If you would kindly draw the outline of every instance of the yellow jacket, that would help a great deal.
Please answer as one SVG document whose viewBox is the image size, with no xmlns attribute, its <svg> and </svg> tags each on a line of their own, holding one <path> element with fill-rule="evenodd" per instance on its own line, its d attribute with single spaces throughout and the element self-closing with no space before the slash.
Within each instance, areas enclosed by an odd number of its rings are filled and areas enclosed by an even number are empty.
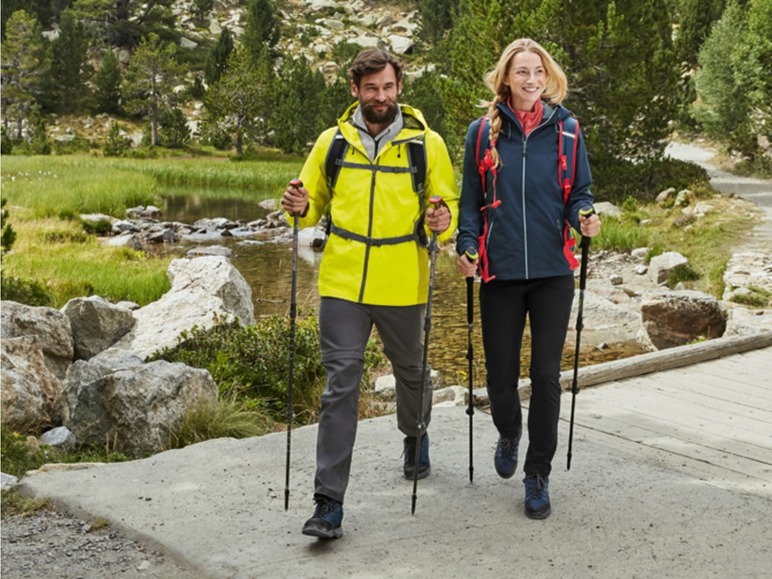
<svg viewBox="0 0 772 579">
<path fill-rule="evenodd" d="M 428 128 L 420 111 L 400 104 L 405 125 L 397 136 L 380 150 L 375 160 L 371 163 L 361 142 L 358 129 L 350 122 L 358 103 L 354 103 L 338 121 L 338 127 L 331 127 L 320 135 L 304 165 L 300 177 L 309 192 L 309 206 L 305 215 L 299 219 L 299 227 L 313 226 L 323 217 L 329 203 L 333 225 L 357 236 L 379 239 L 399 237 L 414 233 L 420 214 L 420 201 L 413 187 L 410 173 L 382 172 L 374 167 L 409 167 L 407 141 L 424 138 L 427 164 L 424 194 L 426 208 L 431 197 L 439 195 L 450 209 L 452 217 L 450 227 L 437 238 L 439 242 L 447 241 L 455 231 L 458 219 L 458 190 L 452 165 L 444 142 L 438 134 Z M 370 305 L 403 306 L 427 303 L 429 263 L 427 248 L 415 241 L 378 245 L 339 235 L 333 230 L 327 241 L 320 266 L 318 288 L 320 296 L 338 298 Z M 338 128 L 349 144 L 344 161 L 368 166 L 361 168 L 341 167 L 333 192 L 328 189 L 325 173 L 325 161 L 328 150 Z M 432 233 L 425 227 L 428 237 Z"/>
</svg>

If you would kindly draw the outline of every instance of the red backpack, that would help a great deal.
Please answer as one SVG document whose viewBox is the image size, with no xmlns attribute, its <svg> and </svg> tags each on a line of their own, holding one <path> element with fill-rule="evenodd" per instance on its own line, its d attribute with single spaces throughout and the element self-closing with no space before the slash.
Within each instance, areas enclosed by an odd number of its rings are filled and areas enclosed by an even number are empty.
<svg viewBox="0 0 772 579">
<path fill-rule="evenodd" d="M 492 157 L 489 139 L 489 120 L 487 114 L 481 118 L 478 132 L 475 153 L 482 185 L 483 200 L 487 202 L 487 180 L 486 175 L 489 170 L 492 174 L 493 196 L 491 202 L 481 207 L 484 223 L 483 231 L 478 240 L 479 250 L 479 268 L 481 277 L 485 283 L 495 278 L 495 275 L 490 275 L 488 271 L 487 251 L 485 242 L 489 228 L 488 210 L 495 209 L 501 204 L 501 200 L 497 198 L 496 191 L 497 170 Z M 557 177 L 563 191 L 563 200 L 566 205 L 573 187 L 579 126 L 577 119 L 572 116 L 558 122 L 558 168 Z M 564 252 L 572 270 L 579 264 L 574 255 L 575 240 L 571 234 L 569 224 L 566 220 L 564 228 Z M 481 144 L 484 136 L 488 144 L 481 158 Z"/>
</svg>

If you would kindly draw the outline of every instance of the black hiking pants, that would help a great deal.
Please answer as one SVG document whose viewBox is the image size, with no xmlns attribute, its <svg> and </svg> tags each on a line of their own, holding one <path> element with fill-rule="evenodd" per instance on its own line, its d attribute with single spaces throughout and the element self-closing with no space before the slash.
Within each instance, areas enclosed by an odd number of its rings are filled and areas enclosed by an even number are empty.
<svg viewBox="0 0 772 579">
<path fill-rule="evenodd" d="M 527 318 L 530 326 L 531 344 L 530 376 L 532 391 L 529 403 L 528 420 L 529 443 L 524 465 L 525 475 L 539 474 L 545 478 L 551 471 L 551 462 L 557 448 L 557 434 L 560 409 L 560 386 L 559 382 L 561 359 L 569 322 L 574 291 L 574 276 L 569 275 L 542 279 L 517 281 L 492 281 L 481 284 L 480 293 L 481 324 L 487 375 L 487 387 L 494 424 L 502 437 L 515 439 L 522 428 L 523 416 L 517 387 L 520 374 L 522 340 Z"/>
</svg>

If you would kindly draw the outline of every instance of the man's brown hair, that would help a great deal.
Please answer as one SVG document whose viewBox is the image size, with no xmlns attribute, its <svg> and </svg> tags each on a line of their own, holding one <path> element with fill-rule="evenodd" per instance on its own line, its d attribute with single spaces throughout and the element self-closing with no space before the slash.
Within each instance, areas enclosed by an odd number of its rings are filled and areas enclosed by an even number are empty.
<svg viewBox="0 0 772 579">
<path fill-rule="evenodd" d="M 375 49 L 368 49 L 362 51 L 357 55 L 348 71 L 351 79 L 358 88 L 363 77 L 382 71 L 386 66 L 391 65 L 393 68 L 398 82 L 401 82 L 403 73 L 402 68 L 402 63 L 394 56 L 387 51 Z"/>
</svg>

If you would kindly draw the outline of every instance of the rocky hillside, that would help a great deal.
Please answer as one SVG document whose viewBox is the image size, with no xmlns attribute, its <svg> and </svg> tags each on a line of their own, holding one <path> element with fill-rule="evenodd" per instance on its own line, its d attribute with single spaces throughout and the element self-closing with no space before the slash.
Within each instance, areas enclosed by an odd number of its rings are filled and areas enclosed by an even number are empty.
<svg viewBox="0 0 772 579">
<path fill-rule="evenodd" d="M 282 35 L 278 47 L 279 53 L 305 57 L 309 64 L 329 77 L 337 75 L 343 63 L 334 60 L 333 51 L 337 45 L 348 44 L 355 48 L 380 47 L 404 56 L 410 55 L 414 47 L 414 37 L 418 24 L 417 12 L 394 3 L 357 0 L 351 2 L 344 0 L 287 0 L 279 3 Z M 180 0 L 175 6 L 178 29 L 182 32 L 180 50 L 192 49 L 215 42 L 224 28 L 228 27 L 236 39 L 243 34 L 246 23 L 246 5 L 240 0 L 215 0 L 215 7 L 203 21 L 194 16 L 192 0 Z M 49 126 L 50 135 L 55 139 L 68 140 L 76 134 L 89 140 L 103 142 L 113 122 L 106 114 L 93 117 L 62 117 L 55 119 Z M 190 102 L 183 106 L 193 131 L 204 113 L 201 102 Z M 128 134 L 136 144 L 142 139 L 142 128 L 140 124 L 132 127 L 130 122 L 122 119 L 120 123 L 128 129 Z M 129 53 L 122 53 L 120 59 L 125 62 L 129 57 Z M 189 76 L 191 83 L 196 72 L 191 70 Z M 407 74 L 421 74 L 415 68 Z"/>
<path fill-rule="evenodd" d="M 335 0 L 289 0 L 282 3 L 279 13 L 282 23 L 282 38 L 278 46 L 282 53 L 305 56 L 309 63 L 328 74 L 335 74 L 341 64 L 331 59 L 332 50 L 338 45 L 348 43 L 362 48 L 373 47 L 385 48 L 399 55 L 411 54 L 413 48 L 418 16 L 415 10 L 402 8 L 396 3 Z M 186 31 L 187 43 L 205 39 L 215 40 L 226 25 L 237 37 L 243 33 L 246 19 L 244 7 L 234 0 L 220 0 L 211 14 L 206 29 L 191 15 L 190 0 L 184 0 L 178 4 L 178 19 L 181 29 Z"/>
</svg>

